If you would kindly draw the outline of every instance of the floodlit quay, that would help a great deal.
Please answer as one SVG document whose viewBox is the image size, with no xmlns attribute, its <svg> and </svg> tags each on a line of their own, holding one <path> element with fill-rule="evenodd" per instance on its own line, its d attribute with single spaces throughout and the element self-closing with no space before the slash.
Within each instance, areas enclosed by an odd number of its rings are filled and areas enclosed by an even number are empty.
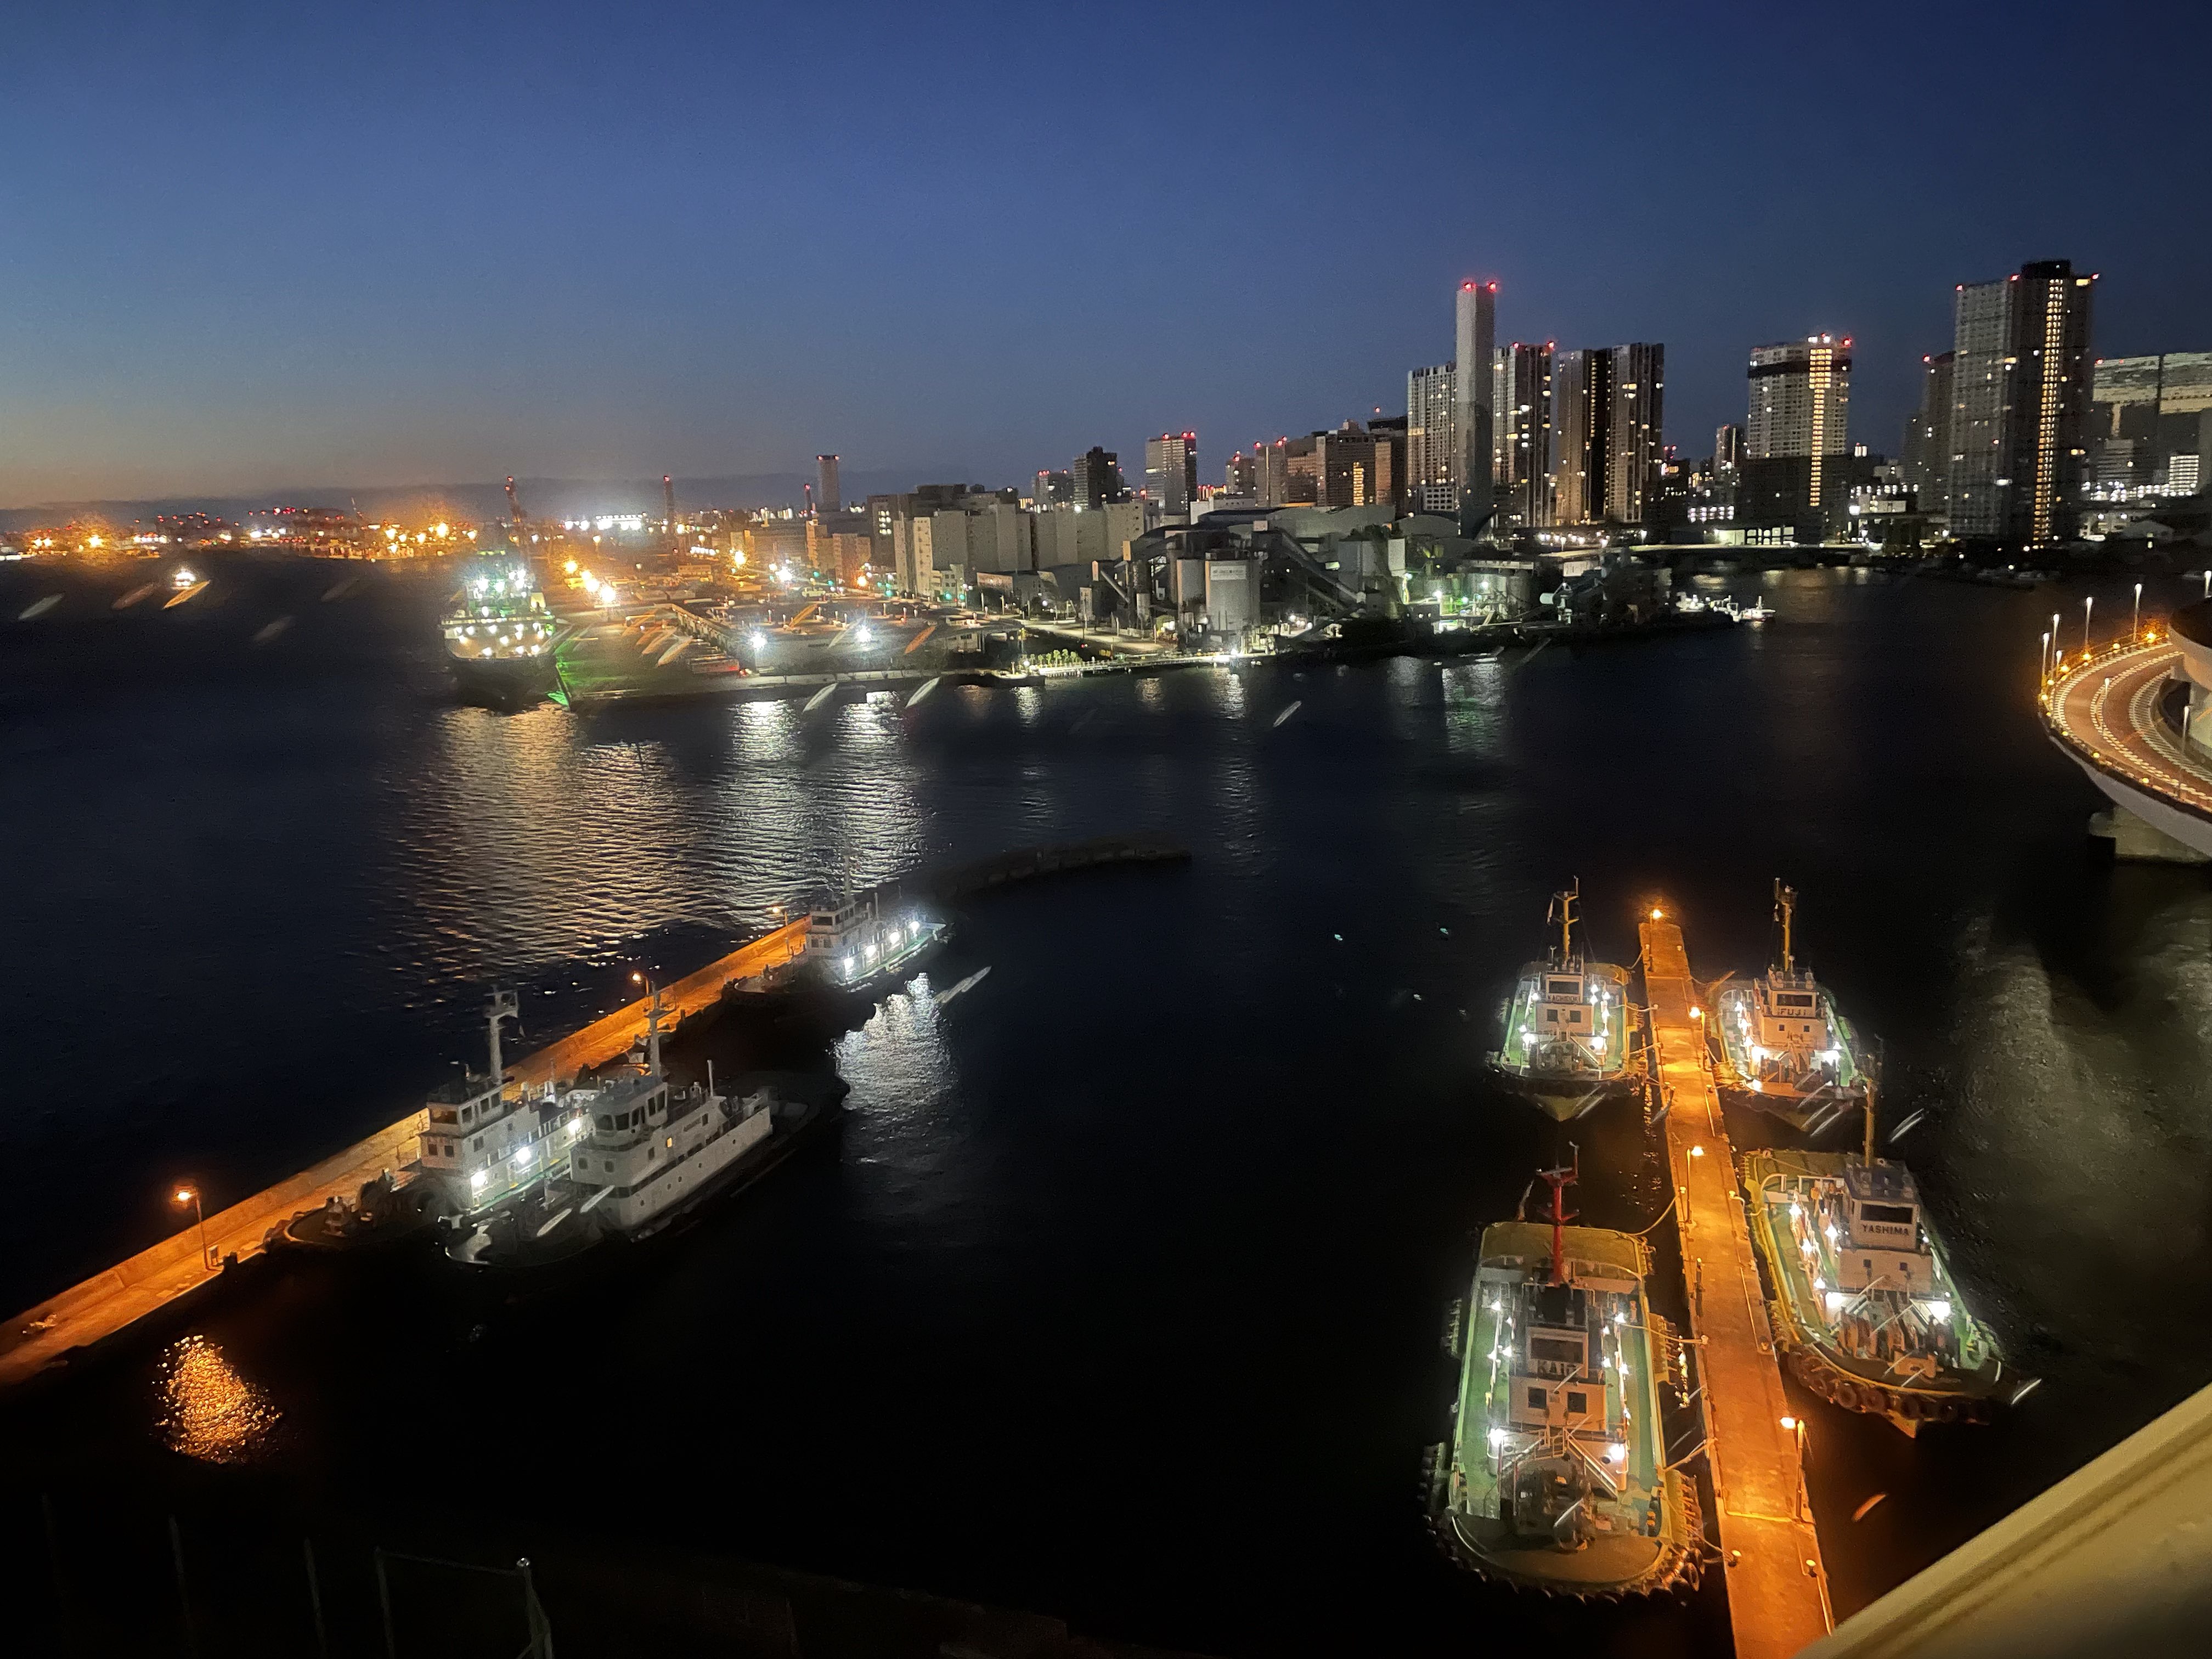
<svg viewBox="0 0 2212 1659">
<path fill-rule="evenodd" d="M 1647 999 L 1665 1100 L 1668 1154 L 1698 1366 L 1735 1651 L 1738 1659 L 1784 1659 L 1825 1635 L 1832 1622 L 1820 1547 L 1803 1482 L 1799 1427 L 1784 1389 L 1760 1279 L 1736 1186 L 1735 1161 L 1711 1073 L 1698 997 L 1679 924 L 1655 909 L 1640 927 Z"/>
<path fill-rule="evenodd" d="M 2177 612 L 2166 629 L 2148 628 L 2137 639 L 2057 660 L 2045 672 L 2039 702 L 2047 732 L 2125 816 L 2115 825 L 2114 845 L 2122 856 L 2200 858 L 2212 855 L 2212 757 L 2190 739 L 2190 716 L 2203 707 L 2212 682 L 2212 606 L 2200 602 Z"/>
<path fill-rule="evenodd" d="M 295 1215 L 319 1206 L 333 1197 L 352 1198 L 366 1182 L 412 1162 L 424 1120 L 419 1110 L 302 1172 L 228 1207 L 22 1313 L 0 1328 L 0 1389 L 21 1382 L 71 1350 L 102 1340 L 220 1278 L 212 1263 L 247 1260 L 262 1252 L 266 1234 Z M 605 1061 L 626 1051 L 646 1028 L 647 1003 L 641 999 L 507 1066 L 508 1077 L 527 1089 Z M 806 923 L 800 919 L 755 940 L 661 990 L 664 1012 L 680 1018 L 713 1004 L 728 982 L 757 976 L 802 949 Z"/>
</svg>

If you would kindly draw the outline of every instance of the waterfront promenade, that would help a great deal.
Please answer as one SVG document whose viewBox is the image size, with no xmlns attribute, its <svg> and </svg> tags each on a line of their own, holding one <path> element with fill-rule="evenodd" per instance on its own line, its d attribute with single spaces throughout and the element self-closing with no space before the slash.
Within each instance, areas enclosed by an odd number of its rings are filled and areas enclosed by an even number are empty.
<svg viewBox="0 0 2212 1659">
<path fill-rule="evenodd" d="M 1804 1494 L 1797 1430 L 1783 1426 L 1795 1413 L 1784 1389 L 1748 1231 L 1737 1195 L 1734 1159 L 1709 1066 L 1696 993 L 1678 924 L 1655 910 L 1640 927 L 1644 972 L 1660 1078 L 1669 1107 L 1665 1127 L 1684 1273 L 1688 1281 L 1692 1331 L 1700 1342 L 1698 1365 L 1736 1659 L 1783 1659 L 1824 1636 L 1832 1620 L 1818 1540 Z"/>
<path fill-rule="evenodd" d="M 193 1224 L 26 1311 L 0 1327 L 0 1389 L 21 1382 L 73 1348 L 98 1341 L 220 1279 L 201 1255 L 202 1229 Z M 206 1249 L 216 1263 L 234 1255 L 241 1262 L 261 1252 L 268 1230 L 336 1196 L 351 1199 L 363 1184 L 388 1170 L 397 1174 L 414 1159 L 423 1117 L 419 1109 L 304 1171 L 205 1218 Z M 622 1054 L 646 1029 L 647 1004 L 641 999 L 507 1066 L 509 1080 L 529 1089 Z M 754 977 L 793 956 L 803 946 L 806 922 L 801 917 L 663 988 L 663 1012 L 672 1018 L 696 1012 L 716 1001 L 726 982 Z"/>
</svg>

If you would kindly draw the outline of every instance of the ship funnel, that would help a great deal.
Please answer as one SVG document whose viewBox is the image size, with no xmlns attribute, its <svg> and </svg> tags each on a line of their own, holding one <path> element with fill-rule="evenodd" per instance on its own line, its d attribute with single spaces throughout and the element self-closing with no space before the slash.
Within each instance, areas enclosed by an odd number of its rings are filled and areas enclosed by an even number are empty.
<svg viewBox="0 0 2212 1659">
<path fill-rule="evenodd" d="M 517 992 L 495 990 L 489 999 L 486 1012 L 489 1032 L 489 1074 L 495 1084 L 503 1084 L 503 1062 L 501 1040 L 501 1021 L 512 1018 L 519 1021 L 519 996 Z"/>
</svg>

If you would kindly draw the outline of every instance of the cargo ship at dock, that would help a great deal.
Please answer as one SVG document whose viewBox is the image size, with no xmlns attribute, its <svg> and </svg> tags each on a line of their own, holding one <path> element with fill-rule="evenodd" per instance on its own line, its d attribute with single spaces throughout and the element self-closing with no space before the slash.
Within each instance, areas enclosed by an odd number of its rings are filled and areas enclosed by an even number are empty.
<svg viewBox="0 0 2212 1659">
<path fill-rule="evenodd" d="M 527 556 L 516 550 L 489 550 L 471 561 L 441 621 L 441 631 L 456 681 L 463 695 L 504 705 L 532 702 L 550 693 L 555 684 L 555 653 L 568 632 L 546 604 Z"/>
<path fill-rule="evenodd" d="M 1567 1224 L 1563 1190 L 1577 1179 L 1571 1169 L 1546 1170 L 1553 1210 L 1547 1223 L 1500 1222 L 1484 1230 L 1472 1289 L 1448 1324 L 1448 1345 L 1462 1363 L 1452 1439 L 1431 1449 L 1426 1475 L 1431 1527 L 1446 1557 L 1481 1576 L 1528 1589 L 1583 1598 L 1648 1594 L 1697 1582 L 1703 1531 L 1694 1486 L 1666 1460 L 1659 1389 L 1679 1364 L 1677 1340 L 1645 1297 L 1650 1261 L 1643 1240 L 1626 1233 Z"/>
<path fill-rule="evenodd" d="M 1830 994 L 1810 971 L 1797 968 L 1792 943 L 1796 890 L 1775 881 L 1775 916 L 1781 927 L 1780 959 L 1761 977 L 1747 983 L 1724 985 L 1713 993 L 1715 1037 L 1722 1052 L 1715 1076 L 1723 1092 L 1809 1133 L 1818 1134 L 1864 1104 L 1869 1087 L 1855 1033 Z"/>
<path fill-rule="evenodd" d="M 1579 882 L 1553 896 L 1547 921 L 1559 929 L 1559 942 L 1542 961 L 1524 964 L 1504 1014 L 1500 1048 L 1486 1058 L 1491 1070 L 1512 1089 L 1562 1121 L 1571 1120 L 1633 1088 L 1638 1074 L 1631 1040 L 1636 1014 L 1627 995 L 1628 974 L 1616 964 L 1588 961 L 1576 947 Z"/>
<path fill-rule="evenodd" d="M 1752 1235 L 1769 1291 L 1772 1330 L 1790 1371 L 1809 1389 L 1845 1409 L 1881 1416 L 1911 1436 L 1926 1423 L 1988 1422 L 1998 1393 L 2017 1395 L 2030 1379 L 2008 1373 L 1995 1334 L 1973 1316 L 1943 1258 L 1910 1170 L 1903 1164 L 1874 1158 L 1870 1131 L 1863 1156 L 1778 1148 L 1741 1155 L 1739 1170 Z"/>
</svg>

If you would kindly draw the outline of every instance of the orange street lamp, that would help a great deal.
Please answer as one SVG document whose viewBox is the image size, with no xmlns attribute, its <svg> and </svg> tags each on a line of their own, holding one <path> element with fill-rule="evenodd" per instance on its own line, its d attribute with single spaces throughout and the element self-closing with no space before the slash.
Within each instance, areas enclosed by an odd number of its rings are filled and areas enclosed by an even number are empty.
<svg viewBox="0 0 2212 1659">
<path fill-rule="evenodd" d="M 188 1202 L 194 1210 L 200 1262 L 204 1272 L 209 1270 L 209 1253 L 205 1237 L 204 1212 L 200 1194 L 195 1188 L 180 1185 L 173 1194 L 172 1201 L 180 1207 Z"/>
</svg>

